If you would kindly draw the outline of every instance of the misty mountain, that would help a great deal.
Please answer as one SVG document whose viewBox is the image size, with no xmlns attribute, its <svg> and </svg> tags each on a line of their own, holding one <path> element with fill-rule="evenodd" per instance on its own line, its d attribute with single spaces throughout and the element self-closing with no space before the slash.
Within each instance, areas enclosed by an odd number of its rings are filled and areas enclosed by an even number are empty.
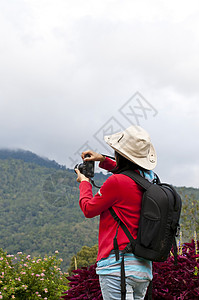
<svg viewBox="0 0 199 300">
<path fill-rule="evenodd" d="M 48 168 L 61 169 L 65 169 L 65 166 L 59 164 L 54 160 L 50 160 L 47 158 L 43 158 L 35 154 L 30 151 L 20 149 L 16 150 L 6 149 L 0 149 L 0 159 L 3 160 L 8 159 L 12 159 L 21 160 L 25 162 L 34 163 L 40 166 L 43 166 Z"/>
</svg>

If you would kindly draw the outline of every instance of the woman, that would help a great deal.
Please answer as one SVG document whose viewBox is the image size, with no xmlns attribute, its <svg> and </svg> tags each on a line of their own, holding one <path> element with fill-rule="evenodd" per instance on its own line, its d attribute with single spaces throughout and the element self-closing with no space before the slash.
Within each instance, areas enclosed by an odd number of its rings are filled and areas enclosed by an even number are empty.
<svg viewBox="0 0 199 300">
<path fill-rule="evenodd" d="M 117 299 L 121 299 L 120 271 L 121 255 L 119 261 L 115 260 L 113 240 L 118 229 L 117 240 L 120 251 L 124 249 L 129 242 L 121 227 L 117 228 L 117 223 L 110 214 L 109 208 L 112 207 L 118 216 L 125 224 L 136 240 L 140 213 L 143 190 L 130 178 L 119 172 L 124 169 L 132 169 L 151 181 L 155 180 L 155 174 L 151 171 L 156 165 L 156 154 L 147 132 L 139 126 L 131 126 L 124 131 L 105 137 L 105 141 L 115 150 L 115 154 L 116 162 L 107 157 L 89 150 L 82 153 L 83 160 L 87 161 L 91 160 L 100 162 L 100 167 L 113 172 L 113 175 L 108 178 L 94 197 L 92 193 L 92 187 L 88 179 L 76 169 L 78 175 L 77 180 L 80 184 L 80 192 L 79 205 L 86 218 L 91 218 L 100 215 L 99 234 L 99 244 L 97 260 L 97 267 L 96 271 L 99 276 L 100 284 L 104 300 Z M 152 263 L 144 259 L 136 257 L 133 254 L 129 253 L 124 256 L 125 262 L 126 288 L 126 299 L 144 299 L 149 283 L 152 278 Z M 85 158 L 86 153 L 91 156 Z"/>
</svg>

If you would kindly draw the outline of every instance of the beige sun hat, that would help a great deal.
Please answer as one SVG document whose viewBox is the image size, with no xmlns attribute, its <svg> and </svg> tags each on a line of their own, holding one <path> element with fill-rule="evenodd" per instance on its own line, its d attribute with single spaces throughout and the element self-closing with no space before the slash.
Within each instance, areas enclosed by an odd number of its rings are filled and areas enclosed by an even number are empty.
<svg viewBox="0 0 199 300">
<path fill-rule="evenodd" d="M 150 170 L 154 169 L 157 163 L 157 159 L 156 152 L 151 142 L 149 134 L 145 130 L 139 126 L 133 125 L 121 132 L 113 134 L 114 135 L 105 136 L 104 139 L 108 145 L 110 145 L 113 149 L 126 158 L 131 161 L 145 169 Z"/>
</svg>

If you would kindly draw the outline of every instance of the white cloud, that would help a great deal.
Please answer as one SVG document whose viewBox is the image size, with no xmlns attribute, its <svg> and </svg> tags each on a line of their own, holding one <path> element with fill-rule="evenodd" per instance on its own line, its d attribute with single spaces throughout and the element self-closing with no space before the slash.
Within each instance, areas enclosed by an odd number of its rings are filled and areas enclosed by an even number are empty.
<svg viewBox="0 0 199 300">
<path fill-rule="evenodd" d="M 92 140 L 94 134 L 112 116 L 120 119 L 119 109 L 136 91 L 140 91 L 143 95 L 158 111 L 156 118 L 150 118 L 140 123 L 151 133 L 159 153 L 159 171 L 168 179 L 174 179 L 176 184 L 187 184 L 197 186 L 197 175 L 199 170 L 197 157 L 198 141 L 198 127 L 199 65 L 198 54 L 199 50 L 198 15 L 199 6 L 198 1 L 160 1 L 104 0 L 98 1 L 88 0 L 84 1 L 80 0 L 69 1 L 61 0 L 19 0 L 11 1 L 2 0 L 0 4 L 0 109 L 1 113 L 0 124 L 2 129 L 0 134 L 1 146 L 22 147 L 64 163 L 67 157 L 72 156 L 85 141 Z M 183 176 L 178 175 L 181 171 Z"/>
</svg>

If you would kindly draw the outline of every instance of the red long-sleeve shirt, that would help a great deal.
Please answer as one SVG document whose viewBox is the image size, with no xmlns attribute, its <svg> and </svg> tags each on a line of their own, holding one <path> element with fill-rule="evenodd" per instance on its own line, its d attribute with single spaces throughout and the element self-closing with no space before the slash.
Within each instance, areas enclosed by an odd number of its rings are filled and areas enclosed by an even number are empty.
<svg viewBox="0 0 199 300">
<path fill-rule="evenodd" d="M 85 217 L 90 218 L 100 215 L 99 232 L 98 242 L 99 246 L 98 251 L 97 261 L 108 256 L 113 249 L 113 240 L 115 236 L 117 227 L 117 223 L 111 215 L 108 209 L 112 206 L 116 213 L 122 220 L 135 238 L 137 237 L 137 232 L 140 215 L 142 195 L 142 189 L 130 178 L 122 174 L 114 174 L 108 178 L 94 197 L 92 193 L 92 185 L 86 181 L 82 181 L 79 186 L 80 190 L 80 194 L 79 205 L 85 216 Z M 121 227 L 119 227 L 117 239 L 120 251 L 121 249 L 122 251 L 129 242 Z M 106 157 L 104 162 L 99 165 L 103 169 L 110 170 L 115 167 L 115 162 Z"/>
</svg>

